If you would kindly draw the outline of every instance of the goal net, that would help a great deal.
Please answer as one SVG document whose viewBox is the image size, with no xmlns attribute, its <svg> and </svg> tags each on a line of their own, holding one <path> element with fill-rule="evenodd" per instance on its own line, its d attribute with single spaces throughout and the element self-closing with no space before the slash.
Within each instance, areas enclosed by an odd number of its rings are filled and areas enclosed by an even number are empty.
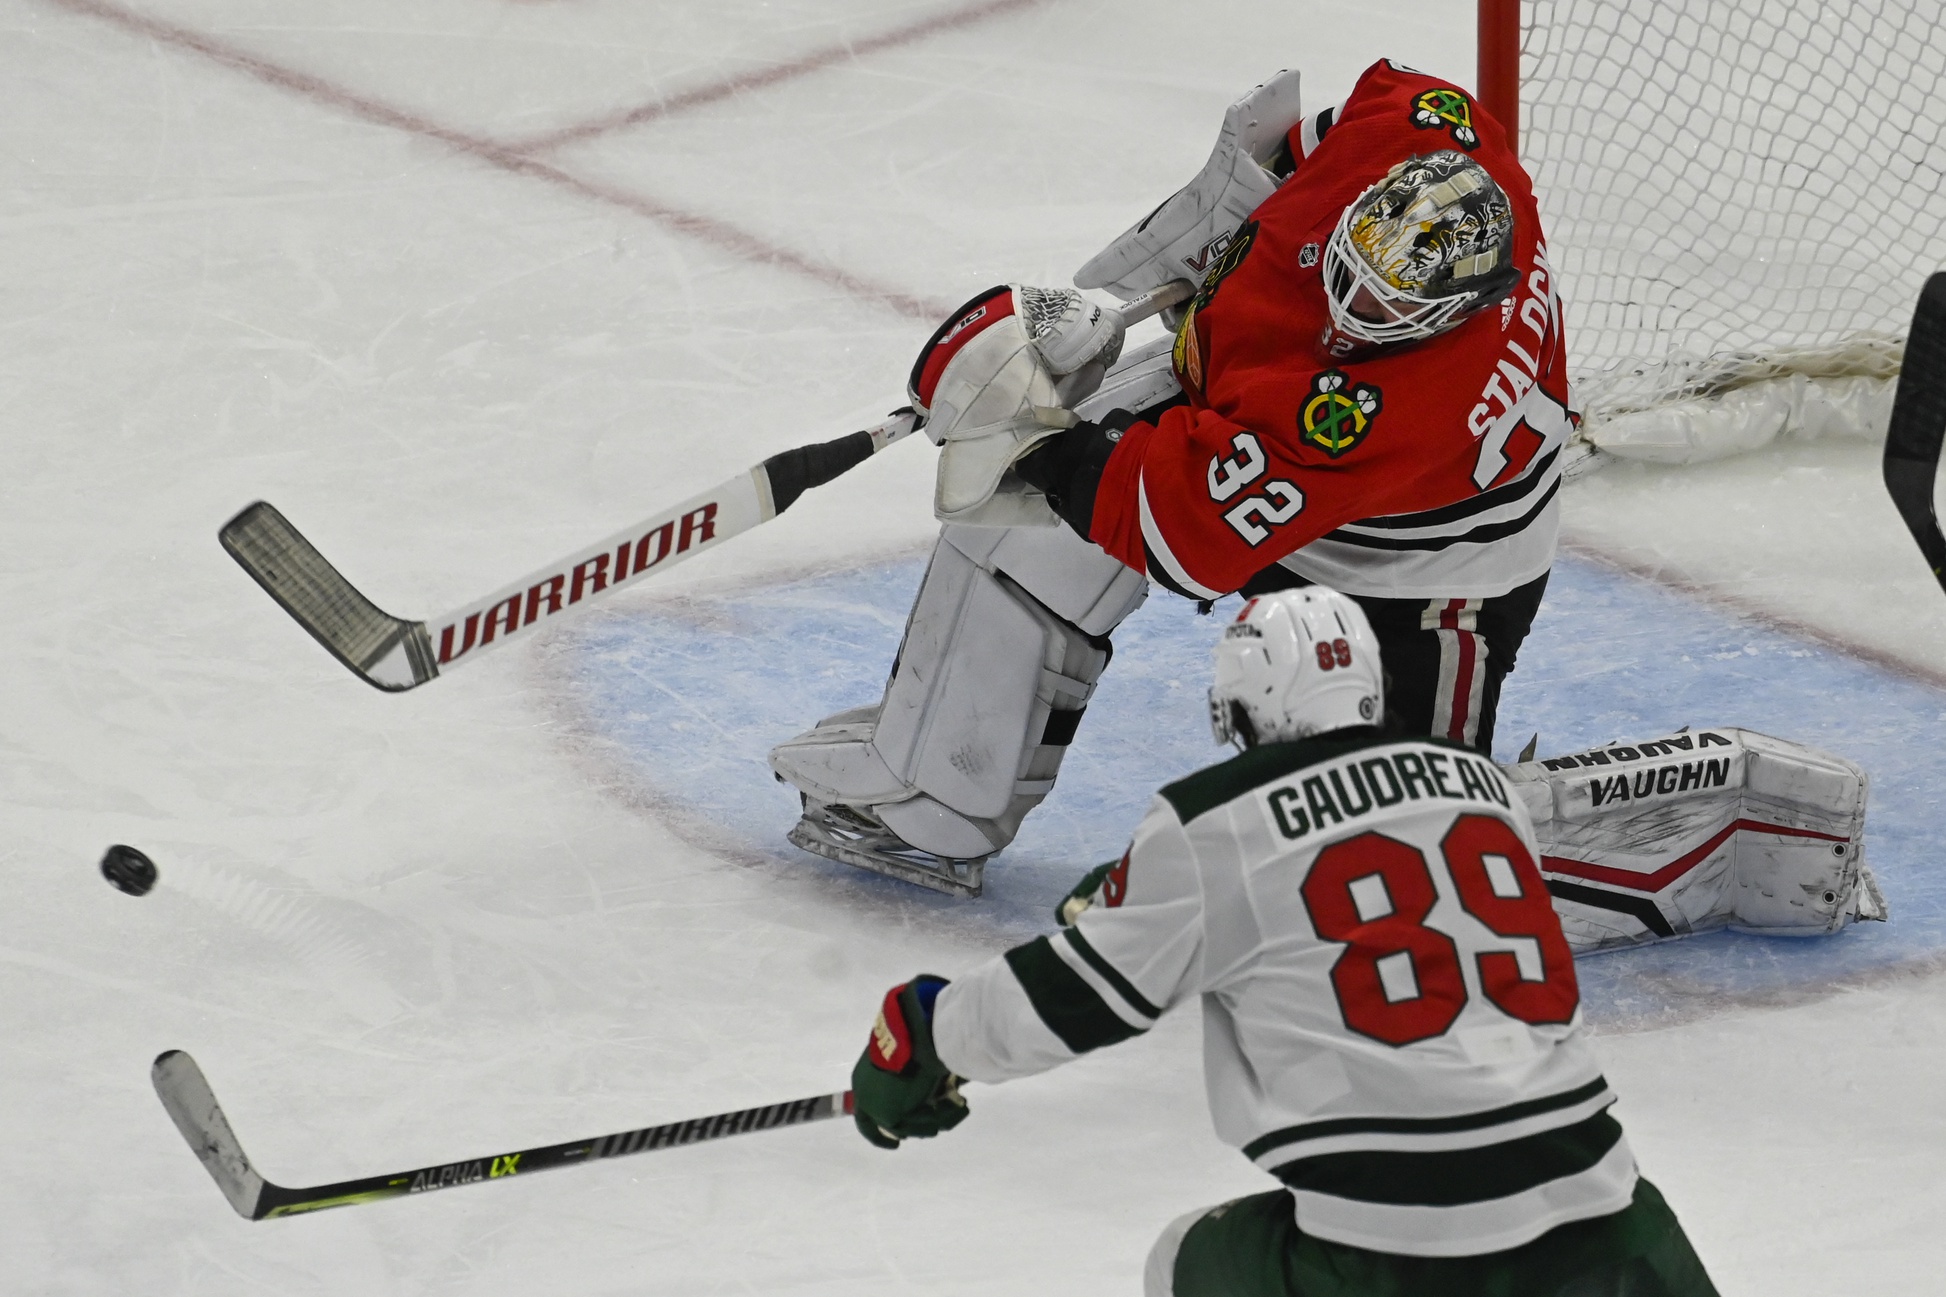
<svg viewBox="0 0 1946 1297">
<path fill-rule="evenodd" d="M 1785 435 L 1883 436 L 1911 309 L 1927 274 L 1946 266 L 1946 17 L 1933 0 L 1530 0 L 1522 6 L 1520 152 L 1533 175 L 1568 305 L 1568 337 L 1587 440 L 1612 453 L 1675 463 L 1722 457 Z"/>
</svg>

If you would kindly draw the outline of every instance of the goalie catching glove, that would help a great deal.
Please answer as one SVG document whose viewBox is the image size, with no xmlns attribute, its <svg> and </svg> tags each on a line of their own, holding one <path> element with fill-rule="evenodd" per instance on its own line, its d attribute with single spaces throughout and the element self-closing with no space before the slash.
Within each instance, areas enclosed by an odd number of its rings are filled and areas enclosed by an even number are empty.
<svg viewBox="0 0 1946 1297">
<path fill-rule="evenodd" d="M 932 1040 L 931 1017 L 937 994 L 948 982 L 935 976 L 923 975 L 888 991 L 865 1050 L 853 1071 L 854 1117 L 861 1134 L 878 1148 L 895 1149 L 908 1137 L 927 1138 L 957 1126 L 968 1114 L 967 1102 L 958 1092 L 959 1079 L 940 1061 Z"/>
<path fill-rule="evenodd" d="M 1069 408 L 1092 392 L 1121 351 L 1124 327 L 1120 315 L 1090 303 L 1074 291 L 1013 285 L 993 288 L 967 303 L 939 328 L 917 358 L 909 382 L 909 396 L 925 420 L 924 431 L 941 450 L 933 511 L 941 521 L 990 526 L 1053 525 L 1058 521 L 1042 493 L 1008 472 L 1016 460 L 1057 431 L 1076 424 Z"/>
</svg>

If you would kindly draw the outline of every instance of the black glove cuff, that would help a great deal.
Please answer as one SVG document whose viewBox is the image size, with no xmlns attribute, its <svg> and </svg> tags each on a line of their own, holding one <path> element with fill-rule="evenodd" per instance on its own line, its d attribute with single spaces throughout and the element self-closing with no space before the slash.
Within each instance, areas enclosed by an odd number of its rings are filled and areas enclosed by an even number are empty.
<svg viewBox="0 0 1946 1297">
<path fill-rule="evenodd" d="M 1114 410 L 1097 422 L 1083 422 L 1040 444 L 1013 465 L 1014 474 L 1046 495 L 1055 512 L 1083 539 L 1089 539 L 1098 486 L 1109 459 L 1124 432 L 1139 419 L 1126 410 Z"/>
</svg>

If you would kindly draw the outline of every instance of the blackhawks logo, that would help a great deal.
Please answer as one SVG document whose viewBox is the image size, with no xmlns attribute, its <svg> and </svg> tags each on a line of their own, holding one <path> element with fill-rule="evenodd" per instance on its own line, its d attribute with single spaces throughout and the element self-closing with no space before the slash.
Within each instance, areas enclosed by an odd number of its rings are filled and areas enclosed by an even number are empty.
<svg viewBox="0 0 1946 1297">
<path fill-rule="evenodd" d="M 1413 100 L 1411 115 L 1412 124 L 1419 129 L 1448 128 L 1453 139 L 1462 149 L 1470 152 L 1478 146 L 1479 138 L 1471 120 L 1471 102 L 1461 91 L 1450 88 L 1439 88 L 1424 92 Z"/>
<path fill-rule="evenodd" d="M 1343 371 L 1328 368 L 1313 377 L 1310 393 L 1301 407 L 1298 418 L 1302 441 L 1323 451 L 1333 459 L 1339 458 L 1360 444 L 1369 433 L 1382 406 L 1381 389 L 1366 383 L 1353 383 Z"/>
</svg>

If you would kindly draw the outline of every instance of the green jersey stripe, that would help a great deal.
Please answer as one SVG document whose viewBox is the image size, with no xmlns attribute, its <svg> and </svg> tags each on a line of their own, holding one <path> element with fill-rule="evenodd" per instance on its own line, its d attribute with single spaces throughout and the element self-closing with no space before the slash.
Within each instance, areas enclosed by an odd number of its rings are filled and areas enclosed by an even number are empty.
<svg viewBox="0 0 1946 1297">
<path fill-rule="evenodd" d="M 1142 1032 L 1115 1013 L 1102 996 L 1054 951 L 1047 936 L 1005 952 L 1005 959 L 1041 1020 L 1067 1047 L 1078 1054 L 1126 1040 Z"/>
<path fill-rule="evenodd" d="M 1593 1169 L 1621 1138 L 1621 1125 L 1605 1110 L 1585 1120 L 1566 1127 L 1478 1148 L 1435 1152 L 1358 1151 L 1304 1157 L 1276 1168 L 1272 1172 L 1290 1188 L 1361 1202 L 1407 1206 L 1454 1207 L 1503 1198 Z"/>
<path fill-rule="evenodd" d="M 1586 1084 L 1562 1093 L 1477 1112 L 1437 1118 L 1344 1118 L 1307 1123 L 1271 1132 L 1244 1146 L 1243 1155 L 1254 1160 L 1274 1149 L 1302 1141 L 1348 1134 L 1441 1134 L 1486 1128 L 1582 1104 L 1600 1095 L 1609 1088 L 1604 1076 L 1599 1076 Z"/>
<path fill-rule="evenodd" d="M 1152 1021 L 1160 1017 L 1162 1010 L 1148 1001 L 1129 980 L 1116 969 L 1086 940 L 1077 927 L 1069 927 L 1063 932 L 1069 944 L 1093 970 L 1101 976 L 1131 1008 Z"/>
</svg>

